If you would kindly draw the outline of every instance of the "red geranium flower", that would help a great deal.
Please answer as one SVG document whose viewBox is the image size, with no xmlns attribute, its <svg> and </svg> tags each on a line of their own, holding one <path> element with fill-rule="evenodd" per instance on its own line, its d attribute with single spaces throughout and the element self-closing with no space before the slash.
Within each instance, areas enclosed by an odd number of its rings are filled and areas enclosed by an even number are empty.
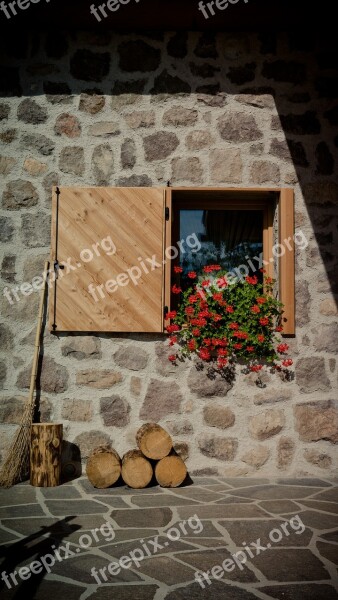
<svg viewBox="0 0 338 600">
<path fill-rule="evenodd" d="M 238 343 L 234 344 L 234 349 L 239 350 L 243 349 L 242 348 L 242 344 L 241 343 Z"/>
<path fill-rule="evenodd" d="M 201 327 L 205 326 L 207 323 L 206 319 L 202 318 L 193 318 L 195 319 L 191 319 L 191 325 Z"/>
<path fill-rule="evenodd" d="M 239 325 L 236 323 L 233 322 L 229 324 L 229 329 L 236 330 L 240 329 L 239 328 Z"/>
<path fill-rule="evenodd" d="M 249 336 L 248 335 L 246 332 L 236 331 L 233 333 L 233 337 L 235 337 L 239 339 L 248 339 Z"/>
<path fill-rule="evenodd" d="M 221 293 L 214 293 L 212 297 L 213 297 L 214 300 L 218 301 L 222 301 L 223 297 Z"/>
<path fill-rule="evenodd" d="M 251 310 L 251 312 L 256 314 L 259 313 L 260 313 L 260 309 L 258 305 L 253 305 L 255 306 L 252 306 L 250 310 Z"/>
<path fill-rule="evenodd" d="M 224 275 L 223 277 L 218 279 L 217 282 L 217 286 L 221 288 L 226 287 L 227 287 L 228 283 L 226 278 Z"/>
<path fill-rule="evenodd" d="M 167 332 L 170 333 L 176 332 L 180 330 L 180 327 L 176 324 L 171 324 L 166 327 Z"/>
<path fill-rule="evenodd" d="M 245 279 L 247 282 L 248 283 L 252 285 L 256 285 L 258 283 L 258 279 L 257 276 L 252 276 L 254 277 L 247 276 Z"/>
<path fill-rule="evenodd" d="M 180 294 L 182 291 L 181 287 L 177 286 L 175 283 L 172 287 L 172 292 L 175 294 Z"/>
<path fill-rule="evenodd" d="M 248 352 L 254 352 L 254 347 L 252 346 L 247 346 L 246 349 Z"/>
<path fill-rule="evenodd" d="M 222 316 L 217 314 L 213 314 L 212 317 L 212 318 L 214 322 L 218 322 L 222 320 Z"/>
<path fill-rule="evenodd" d="M 265 339 L 265 336 L 261 334 L 259 334 L 258 336 L 257 334 L 257 339 L 259 343 L 263 343 Z"/>
<path fill-rule="evenodd" d="M 206 280 L 202 281 L 201 285 L 203 286 L 201 287 L 208 287 L 210 284 L 210 280 Z"/>
<path fill-rule="evenodd" d="M 185 309 L 185 313 L 188 315 L 193 315 L 195 311 L 194 307 L 186 307 Z"/>
<path fill-rule="evenodd" d="M 176 355 L 171 355 L 168 357 L 169 361 L 174 362 L 176 361 Z"/>
<path fill-rule="evenodd" d="M 201 332 L 200 331 L 198 328 L 196 328 L 192 330 L 192 334 L 196 337 L 199 337 Z"/>
<path fill-rule="evenodd" d="M 269 325 L 269 319 L 267 317 L 263 317 L 259 319 L 259 323 L 263 326 L 265 326 Z"/>
<path fill-rule="evenodd" d="M 177 343 L 178 338 L 176 337 L 178 336 L 171 336 L 169 339 L 169 346 L 172 346 Z"/>
<path fill-rule="evenodd" d="M 177 311 L 171 311 L 167 313 L 166 318 L 169 319 L 174 319 L 177 315 Z"/>
<path fill-rule="evenodd" d="M 293 360 L 291 359 L 286 359 L 282 361 L 282 365 L 285 367 L 288 367 L 293 365 Z"/>
<path fill-rule="evenodd" d="M 199 357 L 203 360 L 207 361 L 210 360 L 211 356 L 209 350 L 206 348 L 201 348 L 199 351 Z"/>
<path fill-rule="evenodd" d="M 194 351 L 196 348 L 196 340 L 194 339 L 190 340 L 189 340 L 187 344 L 190 351 Z"/>
<path fill-rule="evenodd" d="M 254 372 L 258 372 L 264 367 L 261 365 L 251 365 L 250 368 L 251 371 Z"/>
<path fill-rule="evenodd" d="M 222 358 L 218 358 L 217 363 L 217 367 L 220 369 L 224 368 L 228 364 L 228 360 L 226 358 L 220 357 Z"/>
<path fill-rule="evenodd" d="M 277 326 L 275 329 L 276 332 L 283 332 L 283 327 L 281 326 Z"/>
<path fill-rule="evenodd" d="M 234 308 L 230 306 L 227 306 L 226 308 L 226 312 L 230 314 L 232 314 L 234 312 Z"/>
<path fill-rule="evenodd" d="M 224 357 L 228 355 L 228 351 L 227 350 L 223 348 L 219 348 L 217 351 L 218 356 L 220 356 Z"/>
<path fill-rule="evenodd" d="M 189 298 L 189 303 L 191 303 L 192 304 L 197 302 L 199 298 L 198 297 L 197 295 L 190 295 Z"/>
<path fill-rule="evenodd" d="M 283 353 L 287 352 L 289 348 L 288 344 L 284 343 L 282 343 L 277 346 L 277 350 L 279 353 Z"/>
<path fill-rule="evenodd" d="M 197 276 L 196 272 L 192 271 L 188 273 L 188 277 L 191 279 L 195 279 Z"/>
<path fill-rule="evenodd" d="M 208 265 L 204 267 L 203 270 L 206 273 L 212 273 L 210 272 L 221 270 L 221 266 L 219 265 Z"/>
<path fill-rule="evenodd" d="M 174 266 L 174 272 L 177 273 L 181 273 L 183 272 L 183 268 L 179 266 Z"/>
</svg>

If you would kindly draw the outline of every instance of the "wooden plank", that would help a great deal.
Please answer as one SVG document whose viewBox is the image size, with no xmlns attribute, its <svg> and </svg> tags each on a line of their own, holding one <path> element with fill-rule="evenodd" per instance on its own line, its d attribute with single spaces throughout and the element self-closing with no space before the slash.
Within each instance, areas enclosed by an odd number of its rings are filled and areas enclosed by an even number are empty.
<svg viewBox="0 0 338 600">
<path fill-rule="evenodd" d="M 173 215 L 172 196 L 171 189 L 167 188 L 165 191 L 165 206 L 169 211 L 169 218 L 166 222 L 165 231 L 165 248 L 169 248 L 172 244 L 172 223 Z M 169 312 L 171 309 L 171 274 L 172 260 L 166 260 L 165 268 L 164 289 L 164 304 L 168 309 Z"/>
<path fill-rule="evenodd" d="M 279 269 L 280 299 L 284 306 L 284 318 L 287 320 L 283 323 L 284 335 L 295 335 L 295 263 L 294 240 L 294 194 L 293 189 L 285 188 L 281 190 L 279 205 L 279 242 L 285 249 L 284 255 L 279 258 Z M 284 240 L 288 240 L 286 244 Z M 290 246 L 291 250 L 287 247 Z"/>
<path fill-rule="evenodd" d="M 206 187 L 193 187 L 187 186 L 188 187 L 178 186 L 171 188 L 173 192 L 180 191 L 194 192 L 203 191 L 232 192 L 239 194 L 245 192 L 257 192 L 263 195 L 267 193 L 274 192 L 280 193 L 281 188 L 277 187 L 263 187 L 265 188 L 257 187 L 216 187 L 212 186 Z"/>
<path fill-rule="evenodd" d="M 263 218 L 263 252 L 264 268 L 268 277 L 275 277 L 274 268 L 274 263 L 272 250 L 273 244 L 273 207 L 270 202 L 266 207 Z"/>
<path fill-rule="evenodd" d="M 59 203 L 58 244 L 58 259 L 60 264 L 65 263 L 67 268 L 60 272 L 56 284 L 56 331 L 163 332 L 163 287 L 164 269 L 163 264 L 164 242 L 164 190 L 156 188 L 69 188 L 61 187 Z M 52 259 L 55 255 L 56 223 L 56 201 L 54 197 L 53 202 Z M 54 314 L 53 291 L 50 306 L 50 326 L 52 327 Z"/>
</svg>

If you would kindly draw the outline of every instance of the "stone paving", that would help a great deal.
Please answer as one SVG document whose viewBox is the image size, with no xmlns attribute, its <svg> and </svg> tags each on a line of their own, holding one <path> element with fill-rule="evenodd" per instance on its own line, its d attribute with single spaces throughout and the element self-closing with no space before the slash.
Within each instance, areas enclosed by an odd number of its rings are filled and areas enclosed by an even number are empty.
<svg viewBox="0 0 338 600">
<path fill-rule="evenodd" d="M 132 490 L 123 485 L 104 490 L 97 490 L 83 477 L 56 488 L 33 488 L 27 482 L 8 490 L 0 489 L 1 595 L 3 599 L 22 598 L 43 600 L 55 597 L 70 600 L 84 599 L 145 600 L 207 600 L 211 599 L 248 600 L 263 599 L 292 600 L 333 600 L 338 598 L 338 494 L 337 481 L 322 479 L 226 479 L 218 477 L 196 477 L 191 484 L 174 490 L 162 489 L 156 486 L 141 490 Z M 194 578 L 197 570 L 201 583 Z"/>
</svg>

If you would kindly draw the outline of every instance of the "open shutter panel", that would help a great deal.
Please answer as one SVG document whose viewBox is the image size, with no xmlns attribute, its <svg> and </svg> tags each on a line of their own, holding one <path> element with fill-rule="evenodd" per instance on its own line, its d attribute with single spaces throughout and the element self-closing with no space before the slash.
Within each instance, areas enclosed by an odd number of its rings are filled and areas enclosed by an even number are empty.
<svg viewBox="0 0 338 600">
<path fill-rule="evenodd" d="M 50 300 L 50 329 L 57 331 L 90 332 L 163 332 L 164 276 L 165 189 L 147 188 L 60 188 L 58 197 L 55 188 L 53 194 L 52 245 L 52 261 L 58 260 L 59 265 L 58 276 L 51 287 Z"/>
</svg>

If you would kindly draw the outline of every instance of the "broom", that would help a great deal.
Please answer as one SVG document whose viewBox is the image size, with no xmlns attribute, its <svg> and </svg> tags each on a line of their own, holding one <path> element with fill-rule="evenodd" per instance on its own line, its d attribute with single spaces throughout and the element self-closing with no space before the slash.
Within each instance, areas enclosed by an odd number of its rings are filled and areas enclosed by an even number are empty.
<svg viewBox="0 0 338 600">
<path fill-rule="evenodd" d="M 0 486 L 8 488 L 21 481 L 26 477 L 29 471 L 29 456 L 31 428 L 35 406 L 35 400 L 34 393 L 40 347 L 40 341 L 42 328 L 46 287 L 46 282 L 49 264 L 46 260 L 44 267 L 44 284 L 40 296 L 37 330 L 35 340 L 35 347 L 32 367 L 28 400 L 25 406 L 19 427 L 16 433 L 14 440 L 8 450 L 7 457 L 0 472 Z"/>
</svg>

